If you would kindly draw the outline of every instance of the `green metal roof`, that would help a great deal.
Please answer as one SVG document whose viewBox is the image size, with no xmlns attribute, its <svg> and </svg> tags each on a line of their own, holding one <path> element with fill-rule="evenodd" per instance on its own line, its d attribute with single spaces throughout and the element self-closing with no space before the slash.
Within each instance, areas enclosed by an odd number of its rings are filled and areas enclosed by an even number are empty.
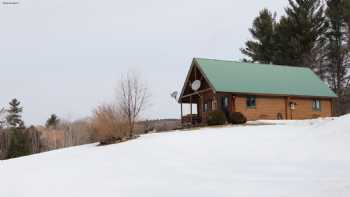
<svg viewBox="0 0 350 197">
<path fill-rule="evenodd" d="M 332 98 L 337 97 L 335 93 L 315 75 L 313 71 L 308 68 L 302 67 L 283 66 L 249 63 L 244 63 L 232 61 L 216 60 L 211 59 L 195 58 L 194 61 L 197 62 L 199 67 L 210 83 L 217 92 L 228 92 L 239 93 L 260 94 L 283 95 L 300 96 L 323 97 L 330 97 Z"/>
</svg>

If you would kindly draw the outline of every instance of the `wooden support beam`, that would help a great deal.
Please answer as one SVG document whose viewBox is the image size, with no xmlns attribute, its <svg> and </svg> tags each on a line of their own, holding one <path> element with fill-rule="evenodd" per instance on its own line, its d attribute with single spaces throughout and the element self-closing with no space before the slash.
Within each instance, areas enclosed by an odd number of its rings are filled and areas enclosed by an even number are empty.
<svg viewBox="0 0 350 197">
<path fill-rule="evenodd" d="M 192 96 L 190 96 L 190 109 L 191 121 L 191 125 L 193 123 L 193 119 L 192 106 Z"/>
<path fill-rule="evenodd" d="M 198 110 L 200 107 L 200 110 L 201 114 L 198 113 L 199 116 L 200 114 L 201 118 L 203 116 L 204 108 L 204 96 L 201 96 L 200 99 L 200 103 L 198 105 Z"/>
<path fill-rule="evenodd" d="M 183 104 L 184 103 L 180 102 L 181 108 L 181 124 L 183 127 Z"/>
<path fill-rule="evenodd" d="M 195 95 L 199 95 L 198 94 L 206 92 L 211 90 L 211 88 L 206 89 L 202 90 L 189 94 L 185 95 L 182 97 L 181 98 L 181 99 L 190 97 Z"/>
</svg>

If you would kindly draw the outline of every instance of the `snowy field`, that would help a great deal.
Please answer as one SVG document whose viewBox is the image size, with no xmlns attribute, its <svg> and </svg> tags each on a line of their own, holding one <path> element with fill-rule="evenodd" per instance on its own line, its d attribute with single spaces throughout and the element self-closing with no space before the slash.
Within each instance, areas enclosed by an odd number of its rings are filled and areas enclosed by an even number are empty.
<svg viewBox="0 0 350 197">
<path fill-rule="evenodd" d="M 322 119 L 307 121 L 263 121 L 258 123 L 267 123 L 276 125 L 227 126 L 220 128 L 211 128 L 145 135 L 135 140 L 119 144 L 103 147 L 98 147 L 94 144 L 55 151 L 7 161 L 0 161 L 0 197 L 105 197 L 109 196 L 124 197 L 216 197 L 326 197 L 350 197 L 350 115 L 334 119 Z"/>
</svg>

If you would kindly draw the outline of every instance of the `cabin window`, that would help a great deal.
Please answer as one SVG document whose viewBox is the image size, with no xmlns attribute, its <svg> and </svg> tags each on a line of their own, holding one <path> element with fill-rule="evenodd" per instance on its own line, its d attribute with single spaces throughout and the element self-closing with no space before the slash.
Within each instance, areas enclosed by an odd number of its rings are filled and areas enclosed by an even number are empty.
<svg viewBox="0 0 350 197">
<path fill-rule="evenodd" d="M 256 97 L 254 96 L 248 96 L 246 99 L 246 104 L 248 108 L 256 108 Z"/>
<path fill-rule="evenodd" d="M 313 105 L 312 106 L 314 111 L 321 111 L 321 101 L 319 99 L 315 99 L 314 101 L 313 99 Z"/>
<path fill-rule="evenodd" d="M 227 96 L 225 96 L 222 98 L 222 102 L 223 108 L 228 108 L 229 106 L 229 100 Z"/>
</svg>

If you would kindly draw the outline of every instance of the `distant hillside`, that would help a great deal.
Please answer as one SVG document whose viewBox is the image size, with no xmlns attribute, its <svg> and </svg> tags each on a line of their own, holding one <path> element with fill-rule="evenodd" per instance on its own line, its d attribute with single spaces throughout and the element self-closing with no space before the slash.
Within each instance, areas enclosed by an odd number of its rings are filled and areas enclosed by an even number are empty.
<svg viewBox="0 0 350 197">
<path fill-rule="evenodd" d="M 152 132 L 162 132 L 174 130 L 181 128 L 181 120 L 177 119 L 158 119 L 154 120 L 149 120 L 138 122 L 136 128 L 137 126 L 137 133 L 141 134 L 154 131 Z"/>
</svg>

